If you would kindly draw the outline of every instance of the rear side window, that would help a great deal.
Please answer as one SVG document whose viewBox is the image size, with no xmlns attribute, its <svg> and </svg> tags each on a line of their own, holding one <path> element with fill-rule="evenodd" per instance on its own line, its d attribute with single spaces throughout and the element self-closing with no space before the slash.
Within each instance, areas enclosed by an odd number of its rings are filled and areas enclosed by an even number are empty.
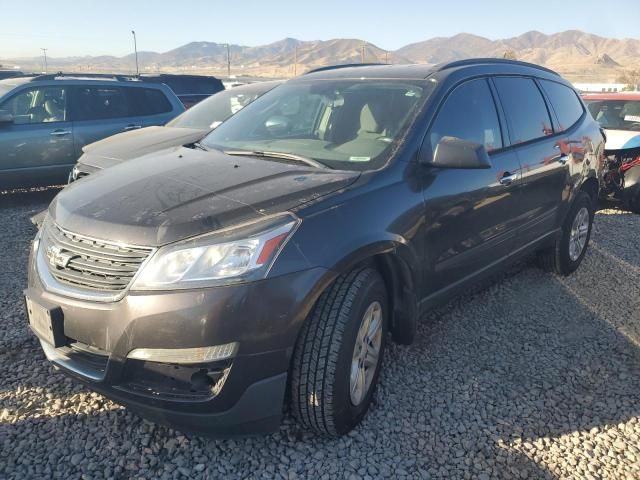
<svg viewBox="0 0 640 480">
<path fill-rule="evenodd" d="M 430 132 L 430 141 L 433 152 L 443 136 L 451 136 L 479 144 L 483 144 L 488 152 L 498 149 L 503 147 L 500 127 L 496 108 L 491 91 L 485 78 L 466 82 L 455 89 L 447 98 L 438 114 Z"/>
<path fill-rule="evenodd" d="M 133 115 L 138 116 L 144 116 L 160 114 L 169 112 L 172 110 L 172 106 L 162 91 L 157 89 L 145 88 L 128 88 L 128 92 L 132 107 Z"/>
<path fill-rule="evenodd" d="M 552 81 L 540 80 L 540 84 L 548 96 L 559 122 L 558 131 L 563 131 L 572 127 L 581 117 L 584 112 L 582 105 L 575 92 L 570 88 L 564 85 Z"/>
<path fill-rule="evenodd" d="M 504 77 L 496 77 L 494 81 L 505 112 L 510 122 L 512 144 L 518 144 L 553 134 L 552 123 L 542 94 L 533 80 L 528 78 Z"/>
<path fill-rule="evenodd" d="M 79 87 L 74 89 L 73 112 L 74 119 L 82 121 L 118 118 L 126 117 L 130 115 L 129 103 L 126 95 L 124 89 L 120 87 L 100 86 L 93 87 Z"/>
</svg>

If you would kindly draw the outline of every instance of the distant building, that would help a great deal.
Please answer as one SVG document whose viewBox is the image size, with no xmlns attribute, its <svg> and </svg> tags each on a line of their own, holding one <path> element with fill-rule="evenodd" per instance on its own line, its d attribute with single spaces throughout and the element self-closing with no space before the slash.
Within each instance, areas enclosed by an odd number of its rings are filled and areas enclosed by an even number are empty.
<svg viewBox="0 0 640 480">
<path fill-rule="evenodd" d="M 627 85 L 623 83 L 573 83 L 574 87 L 581 92 L 586 93 L 599 93 L 620 92 L 624 90 Z"/>
</svg>

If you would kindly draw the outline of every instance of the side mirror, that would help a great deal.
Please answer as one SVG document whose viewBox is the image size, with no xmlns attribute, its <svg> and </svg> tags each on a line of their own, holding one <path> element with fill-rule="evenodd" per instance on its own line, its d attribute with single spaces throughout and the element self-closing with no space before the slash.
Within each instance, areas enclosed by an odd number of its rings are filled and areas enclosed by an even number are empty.
<svg viewBox="0 0 640 480">
<path fill-rule="evenodd" d="M 444 136 L 440 141 L 436 147 L 431 164 L 437 167 L 446 168 L 469 169 L 489 169 L 492 165 L 489 156 L 484 146 L 455 137 Z"/>
<path fill-rule="evenodd" d="M 14 123 L 14 119 L 12 114 L 5 110 L 0 110 L 0 125 L 5 125 Z"/>
<path fill-rule="evenodd" d="M 284 116 L 272 116 L 266 120 L 265 125 L 266 129 L 274 136 L 281 136 L 288 133 L 290 127 L 290 123 L 288 118 Z"/>
</svg>

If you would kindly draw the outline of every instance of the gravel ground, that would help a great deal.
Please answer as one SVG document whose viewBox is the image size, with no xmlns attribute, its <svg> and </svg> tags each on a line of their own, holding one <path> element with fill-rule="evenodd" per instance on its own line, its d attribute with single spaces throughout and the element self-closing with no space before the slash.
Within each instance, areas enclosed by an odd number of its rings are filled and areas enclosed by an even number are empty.
<svg viewBox="0 0 640 480">
<path fill-rule="evenodd" d="M 297 428 L 288 415 L 278 433 L 263 437 L 229 440 L 214 440 L 190 436 L 143 420 L 51 369 L 24 322 L 21 295 L 25 282 L 28 242 L 35 232 L 27 217 L 43 208 L 52 192 L 0 196 L 1 297 L 0 308 L 0 477 L 15 478 L 311 478 L 571 478 L 640 478 L 640 235 L 640 216 L 607 209 L 597 215 L 591 248 L 577 274 L 564 280 L 544 273 L 530 265 L 522 265 L 486 289 L 466 296 L 429 315 L 420 327 L 417 342 L 411 347 L 392 346 L 388 351 L 376 401 L 363 424 L 348 436 L 337 440 L 320 439 Z"/>
</svg>

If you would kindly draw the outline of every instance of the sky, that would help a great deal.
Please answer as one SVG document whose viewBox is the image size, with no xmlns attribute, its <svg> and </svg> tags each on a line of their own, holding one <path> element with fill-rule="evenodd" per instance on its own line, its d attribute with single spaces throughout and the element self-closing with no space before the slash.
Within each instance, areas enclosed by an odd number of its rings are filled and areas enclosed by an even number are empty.
<svg viewBox="0 0 640 480">
<path fill-rule="evenodd" d="M 303 40 L 325 40 L 333 38 L 361 38 L 389 50 L 437 36 L 450 36 L 464 31 L 494 39 L 511 37 L 532 30 L 550 33 L 573 29 L 615 38 L 640 38 L 640 0 L 540 0 L 536 1 L 506 0 L 367 0 L 326 0 L 309 2 L 304 0 L 182 0 L 178 1 L 150 0 L 28 0 L 28 13 L 14 0 L 0 0 L 0 58 L 32 57 L 41 55 L 41 48 L 47 48 L 50 57 L 93 55 L 125 55 L 133 52 L 132 29 L 136 31 L 139 51 L 165 52 L 191 41 L 209 41 L 253 46 L 267 44 L 289 36 Z"/>
</svg>

